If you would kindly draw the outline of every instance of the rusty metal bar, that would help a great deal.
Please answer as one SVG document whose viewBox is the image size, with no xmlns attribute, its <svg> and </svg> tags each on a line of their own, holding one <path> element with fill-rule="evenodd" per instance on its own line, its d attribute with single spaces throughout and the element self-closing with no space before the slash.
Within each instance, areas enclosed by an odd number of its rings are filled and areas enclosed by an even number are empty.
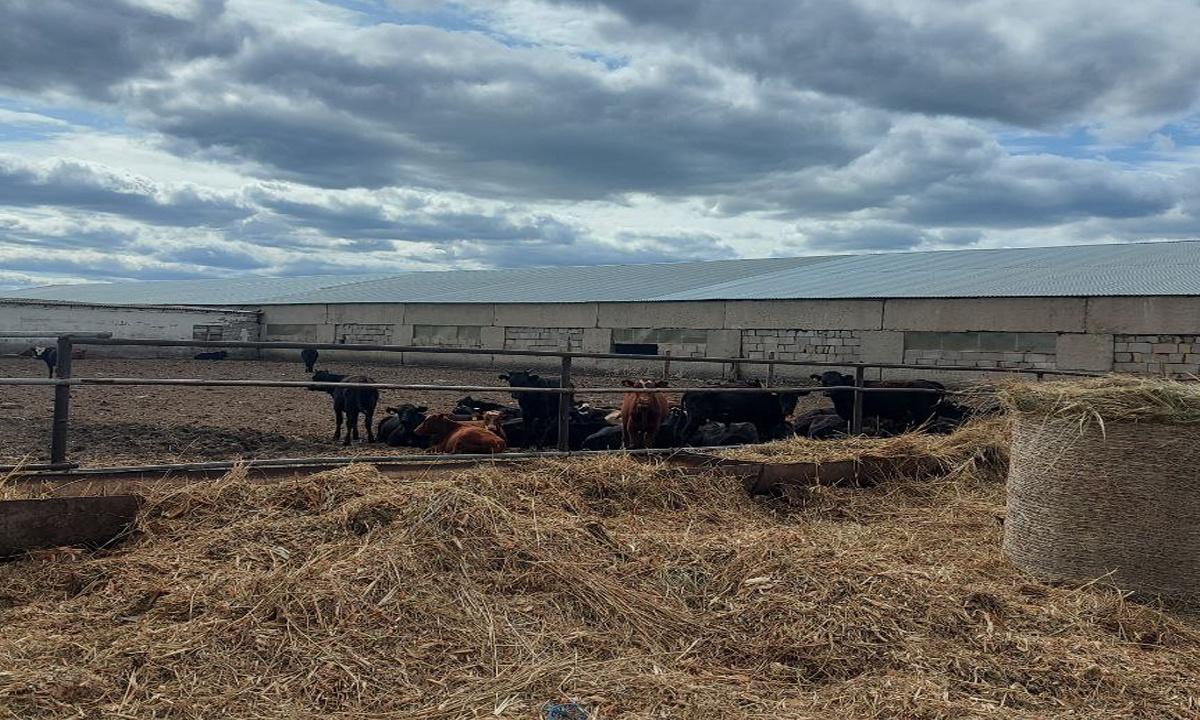
<svg viewBox="0 0 1200 720">
<path fill-rule="evenodd" d="M 860 435 L 862 432 L 864 398 L 864 368 L 860 366 L 855 368 L 855 377 L 854 379 L 856 391 L 854 394 L 854 400 L 851 424 L 851 435 Z"/>
<path fill-rule="evenodd" d="M 569 450 L 569 411 L 573 404 L 573 393 L 564 392 L 559 395 L 557 413 L 557 447 L 560 452 L 565 452 Z M 561 360 L 561 372 L 560 389 L 567 390 L 572 387 L 571 375 L 572 363 L 572 357 L 564 356 Z"/>
<path fill-rule="evenodd" d="M 514 391 L 525 393 L 543 393 L 564 395 L 585 394 L 623 394 L 629 392 L 628 387 L 598 388 L 514 388 L 509 386 L 431 385 L 392 383 L 359 383 L 304 381 L 197 379 L 147 378 L 94 378 L 78 377 L 67 379 L 21 378 L 0 378 L 0 385 L 51 386 L 176 386 L 199 387 L 279 387 L 304 389 L 310 387 L 359 387 L 397 390 L 510 393 Z M 653 388 L 638 389 L 639 393 L 761 393 L 768 392 L 785 393 L 789 392 L 806 393 L 840 390 L 863 392 L 966 394 L 958 391 L 918 388 L 874 388 L 870 387 L 806 385 L 774 388 L 709 386 Z"/>
<path fill-rule="evenodd" d="M 0 338 L 8 338 L 53 339 L 69 335 L 75 338 L 94 338 L 105 339 L 113 337 L 110 332 L 94 332 L 56 331 L 0 331 Z"/>
<path fill-rule="evenodd" d="M 671 351 L 669 350 L 665 352 L 665 357 L 663 366 L 662 381 L 669 381 L 670 377 L 671 359 Z"/>
<path fill-rule="evenodd" d="M 51 464 L 62 464 L 67 462 L 67 455 L 69 420 L 70 384 L 55 385 L 51 439 L 50 460 Z M 56 374 L 59 379 L 70 380 L 72 375 L 72 339 L 69 334 L 58 338 L 57 345 Z"/>
<path fill-rule="evenodd" d="M 298 349 L 337 350 L 361 352 L 381 352 L 466 355 L 606 359 L 629 361 L 637 360 L 661 362 L 664 356 L 651 355 L 523 350 L 511 350 L 496 348 L 466 348 L 407 346 L 379 344 L 363 344 L 239 341 L 153 340 L 140 339 L 75 337 L 75 344 L 82 345 L 266 349 Z M 1101 374 L 1081 371 L 1051 370 L 1035 370 L 1015 368 L 968 368 L 898 364 L 756 359 L 719 357 L 681 357 L 672 360 L 678 362 L 735 364 L 734 373 L 740 376 L 742 365 L 766 365 L 773 362 L 780 365 L 810 367 L 867 367 L 891 369 L 909 369 L 942 372 L 990 372 L 1031 374 L 1036 372 L 1068 376 L 1094 377 Z"/>
<path fill-rule="evenodd" d="M 774 362 L 775 356 L 775 352 L 769 352 L 768 357 L 772 362 L 767 365 L 767 375 L 765 385 L 765 387 L 770 387 L 774 384 L 775 374 L 775 366 Z"/>
</svg>

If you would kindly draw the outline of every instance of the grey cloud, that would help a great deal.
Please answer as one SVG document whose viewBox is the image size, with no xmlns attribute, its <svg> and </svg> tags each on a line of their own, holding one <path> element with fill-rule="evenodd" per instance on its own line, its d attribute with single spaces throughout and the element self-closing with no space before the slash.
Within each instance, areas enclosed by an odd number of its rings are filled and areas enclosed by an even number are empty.
<svg viewBox="0 0 1200 720">
<path fill-rule="evenodd" d="M 155 259 L 168 262 L 223 269 L 240 270 L 250 270 L 268 267 L 269 263 L 251 251 L 239 248 L 214 244 L 201 244 L 169 249 L 155 253 Z"/>
<path fill-rule="evenodd" d="M 747 3 L 706 0 L 691 2 L 643 2 L 639 0 L 560 0 L 565 4 L 608 7 L 620 13 L 628 22 L 606 28 L 614 42 L 628 42 L 632 33 L 644 42 L 666 38 L 763 77 L 781 78 L 798 87 L 854 98 L 877 107 L 908 112 L 994 119 L 1023 126 L 1042 126 L 1099 117 L 1153 116 L 1186 112 L 1200 96 L 1200 50 L 1193 40 L 1200 23 L 1200 6 L 1166 0 L 1060 0 L 1056 2 L 949 2 L 945 0 L 905 0 L 888 4 L 866 0 L 757 0 Z"/>
<path fill-rule="evenodd" d="M 280 176 L 324 187 L 406 185 L 453 189 L 493 196 L 590 198 L 638 191 L 678 195 L 725 187 L 765 172 L 847 161 L 869 148 L 872 136 L 887 130 L 885 121 L 842 101 L 758 86 L 746 102 L 731 102 L 721 77 L 689 63 L 669 64 L 646 76 L 619 82 L 562 52 L 538 48 L 514 48 L 482 35 L 408 26 L 382 26 L 368 31 L 374 44 L 404 49 L 376 57 L 316 47 L 292 35 L 261 38 L 236 57 L 212 65 L 181 82 L 142 83 L 131 98 L 155 127 L 205 152 L 234 153 L 272 167 Z"/>
<path fill-rule="evenodd" d="M 161 77 L 168 63 L 195 58 L 216 57 L 233 53 L 252 31 L 244 25 L 234 25 L 223 18 L 224 0 L 201 0 L 190 17 L 178 17 L 120 0 L 90 0 L 83 4 L 69 0 L 7 0 L 0 5 L 0 87 L 37 94 L 53 91 L 66 91 L 94 99 L 112 99 L 113 87 L 133 77 Z"/>
<path fill-rule="evenodd" d="M 61 160 L 43 165 L 27 164 L 11 158 L 0 157 L 0 207 L 55 206 L 115 214 L 155 224 L 187 226 L 221 226 L 247 216 L 251 212 L 230 195 L 207 191 L 191 186 L 161 187 L 147 180 L 117 173 L 80 160 Z"/>
</svg>

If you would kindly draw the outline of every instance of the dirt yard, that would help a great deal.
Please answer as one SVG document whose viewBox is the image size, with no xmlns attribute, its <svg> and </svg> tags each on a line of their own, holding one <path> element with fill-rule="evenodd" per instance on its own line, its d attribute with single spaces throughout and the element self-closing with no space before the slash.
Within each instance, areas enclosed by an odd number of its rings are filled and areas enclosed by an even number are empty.
<svg viewBox="0 0 1200 720">
<path fill-rule="evenodd" d="M 89 466 L 308 456 L 408 454 L 415 450 L 363 443 L 346 449 L 331 440 L 334 423 L 329 395 L 302 389 L 272 387 L 77 387 L 72 391 L 69 460 Z M 198 361 L 187 359 L 86 359 L 74 361 L 75 377 L 114 377 L 260 379 L 302 381 L 308 379 L 299 361 Z M 47 461 L 52 411 L 53 387 L 0 386 L 0 464 Z M 366 374 L 381 382 L 421 384 L 499 385 L 498 370 L 332 362 L 318 365 L 335 372 Z M 449 410 L 457 399 L 468 393 L 384 390 L 376 420 L 383 415 L 383 407 L 407 402 L 425 405 L 436 410 Z M 45 377 L 42 362 L 25 358 L 0 358 L 0 377 Z M 575 373 L 574 381 L 580 387 L 614 386 L 616 377 Z M 600 406 L 618 406 L 620 396 L 589 396 L 582 392 L 579 397 Z M 493 393 L 472 393 L 474 397 L 500 402 L 513 403 L 505 388 Z M 802 409 L 827 403 L 823 397 L 801 398 Z M 671 384 L 683 387 L 704 384 L 697 379 L 677 378 Z"/>
</svg>

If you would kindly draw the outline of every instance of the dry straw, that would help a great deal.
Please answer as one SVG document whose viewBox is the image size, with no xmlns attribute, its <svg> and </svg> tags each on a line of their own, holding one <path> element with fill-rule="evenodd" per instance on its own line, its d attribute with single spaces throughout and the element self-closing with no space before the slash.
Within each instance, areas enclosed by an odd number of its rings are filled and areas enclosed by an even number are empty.
<svg viewBox="0 0 1200 720">
<path fill-rule="evenodd" d="M 994 472 L 963 472 L 952 479 L 900 480 L 869 490 L 819 488 L 802 510 L 751 500 L 734 477 L 698 475 L 619 457 L 488 468 L 396 480 L 359 465 L 276 484 L 252 484 L 239 470 L 220 482 L 165 492 L 149 499 L 138 535 L 125 547 L 86 559 L 26 560 L 0 566 L 0 717 L 257 718 L 536 718 L 547 703 L 572 698 L 591 710 L 593 718 L 1015 718 L 1197 718 L 1200 636 L 1184 622 L 1102 590 L 1034 586 L 999 554 L 1003 488 Z"/>
</svg>

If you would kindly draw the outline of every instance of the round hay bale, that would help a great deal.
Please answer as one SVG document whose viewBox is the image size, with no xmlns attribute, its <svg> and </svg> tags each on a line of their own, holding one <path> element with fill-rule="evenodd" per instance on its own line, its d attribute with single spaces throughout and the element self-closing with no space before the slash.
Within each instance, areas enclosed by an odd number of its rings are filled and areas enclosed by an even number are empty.
<svg viewBox="0 0 1200 720">
<path fill-rule="evenodd" d="M 1051 414 L 1016 413 L 1008 484 L 1008 511 L 1005 523 L 1004 548 L 1017 565 L 1046 581 L 1084 582 L 1095 580 L 1127 590 L 1191 599 L 1200 598 L 1200 425 L 1151 421 L 1107 420 L 1071 413 Z"/>
</svg>

